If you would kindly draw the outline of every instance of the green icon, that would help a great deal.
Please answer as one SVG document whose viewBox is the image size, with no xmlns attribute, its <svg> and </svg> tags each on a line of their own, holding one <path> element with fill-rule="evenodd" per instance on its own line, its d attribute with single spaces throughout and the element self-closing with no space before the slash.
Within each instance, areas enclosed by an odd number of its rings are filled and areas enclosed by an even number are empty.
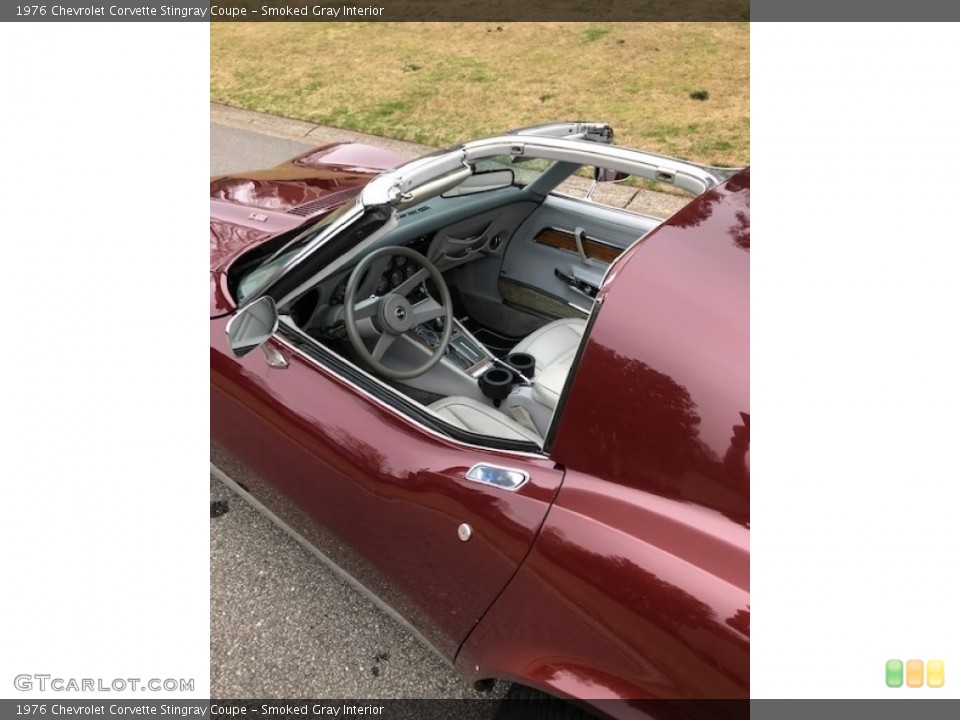
<svg viewBox="0 0 960 720">
<path fill-rule="evenodd" d="M 887 686 L 893 688 L 902 686 L 904 681 L 904 666 L 901 660 L 891 659 L 886 662 L 886 682 Z"/>
</svg>

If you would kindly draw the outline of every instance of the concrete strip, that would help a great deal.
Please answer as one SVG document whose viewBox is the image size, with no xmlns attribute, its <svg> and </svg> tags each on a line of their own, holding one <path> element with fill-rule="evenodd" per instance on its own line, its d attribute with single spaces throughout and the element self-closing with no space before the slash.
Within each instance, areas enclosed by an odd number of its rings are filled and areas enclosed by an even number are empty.
<svg viewBox="0 0 960 720">
<path fill-rule="evenodd" d="M 316 124 L 292 119 L 273 116 L 258 112 L 211 103 L 211 121 L 221 124 L 250 129 L 267 134 L 292 139 L 303 139 L 309 132 L 318 127 Z"/>
<path fill-rule="evenodd" d="M 211 121 L 219 124 L 248 129 L 282 138 L 298 140 L 322 145 L 333 142 L 353 142 L 367 144 L 383 148 L 414 159 L 435 150 L 433 147 L 346 130 L 319 125 L 303 121 L 279 117 L 211 102 L 210 107 Z"/>
</svg>

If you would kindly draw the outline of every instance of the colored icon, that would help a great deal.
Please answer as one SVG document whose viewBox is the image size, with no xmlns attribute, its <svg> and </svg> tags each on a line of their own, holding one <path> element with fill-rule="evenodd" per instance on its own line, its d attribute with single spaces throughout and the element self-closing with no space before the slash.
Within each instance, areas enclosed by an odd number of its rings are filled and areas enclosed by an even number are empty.
<svg viewBox="0 0 960 720">
<path fill-rule="evenodd" d="M 886 667 L 886 682 L 887 686 L 893 688 L 902 686 L 904 681 L 904 667 L 902 661 L 895 659 L 887 660 Z"/>
<path fill-rule="evenodd" d="M 906 686 L 915 688 L 923 686 L 924 664 L 922 660 L 908 660 L 906 667 Z"/>
<path fill-rule="evenodd" d="M 905 664 L 898 659 L 891 659 L 886 662 L 885 668 L 886 682 L 887 686 L 893 688 L 902 687 L 905 679 L 907 687 L 918 688 L 923 686 L 924 678 L 924 661 L 915 659 L 909 661 Z M 945 664 L 943 660 L 931 660 L 926 663 L 926 670 L 927 686 L 931 688 L 939 688 L 944 686 Z"/>
</svg>

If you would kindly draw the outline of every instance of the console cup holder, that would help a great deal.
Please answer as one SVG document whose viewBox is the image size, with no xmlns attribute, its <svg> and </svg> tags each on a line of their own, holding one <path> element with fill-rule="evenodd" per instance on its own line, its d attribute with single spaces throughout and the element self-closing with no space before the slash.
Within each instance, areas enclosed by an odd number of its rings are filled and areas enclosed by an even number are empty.
<svg viewBox="0 0 960 720">
<path fill-rule="evenodd" d="M 505 358 L 506 363 L 510 365 L 514 370 L 516 374 L 516 381 L 520 381 L 521 377 L 531 379 L 535 373 L 535 359 L 531 354 L 519 352 L 521 353 L 512 353 Z"/>
<path fill-rule="evenodd" d="M 500 402 L 508 396 L 512 388 L 514 381 L 513 375 L 509 370 L 499 367 L 495 367 L 488 370 L 479 377 L 479 387 L 483 394 L 494 402 L 495 406 L 499 407 Z"/>
</svg>

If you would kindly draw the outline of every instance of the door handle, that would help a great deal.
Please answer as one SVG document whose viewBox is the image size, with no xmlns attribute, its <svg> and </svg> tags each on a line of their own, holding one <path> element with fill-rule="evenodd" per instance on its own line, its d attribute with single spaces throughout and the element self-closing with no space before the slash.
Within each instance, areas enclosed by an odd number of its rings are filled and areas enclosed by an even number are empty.
<svg viewBox="0 0 960 720">
<path fill-rule="evenodd" d="M 577 250 L 584 265 L 591 265 L 592 263 L 591 259 L 585 254 L 584 244 L 585 230 L 581 227 L 576 227 L 574 231 L 574 237 Z"/>
<path fill-rule="evenodd" d="M 529 474 L 521 470 L 487 464 L 477 464 L 470 468 L 464 476 L 468 480 L 497 487 L 512 491 L 516 491 L 529 480 Z"/>
<path fill-rule="evenodd" d="M 574 291 L 594 301 L 599 289 L 590 283 L 572 275 L 568 275 L 556 267 L 554 273 L 556 277 L 564 282 Z"/>
</svg>

